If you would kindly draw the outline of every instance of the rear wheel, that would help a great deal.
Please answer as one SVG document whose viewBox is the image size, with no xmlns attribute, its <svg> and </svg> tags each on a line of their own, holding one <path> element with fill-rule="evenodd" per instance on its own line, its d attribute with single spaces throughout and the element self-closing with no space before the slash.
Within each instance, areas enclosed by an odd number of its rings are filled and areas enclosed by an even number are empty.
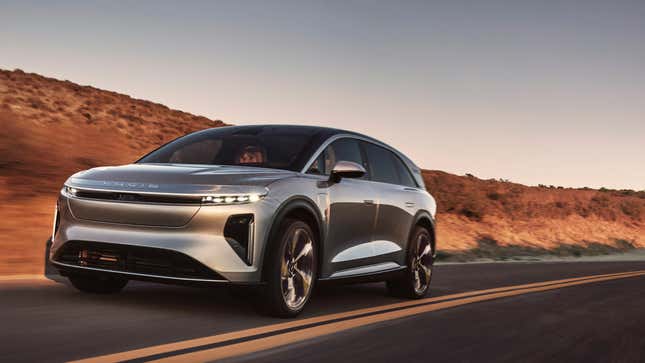
<svg viewBox="0 0 645 363">
<path fill-rule="evenodd" d="M 404 274 L 398 278 L 394 280 L 387 281 L 388 290 L 392 295 L 416 299 L 426 296 L 428 292 L 432 276 L 433 265 L 434 261 L 431 236 L 428 230 L 421 226 L 417 226 L 412 235 L 408 247 L 407 268 Z"/>
<path fill-rule="evenodd" d="M 266 294 L 268 312 L 272 315 L 282 317 L 294 317 L 301 312 L 311 296 L 316 278 L 317 262 L 315 239 L 313 232 L 308 224 L 300 220 L 288 219 L 283 222 L 270 254 L 268 255 L 266 275 Z"/>
<path fill-rule="evenodd" d="M 79 290 L 86 293 L 105 294 L 117 293 L 123 289 L 127 284 L 129 280 L 120 278 L 108 276 L 73 275 L 68 277 L 72 285 Z"/>
</svg>

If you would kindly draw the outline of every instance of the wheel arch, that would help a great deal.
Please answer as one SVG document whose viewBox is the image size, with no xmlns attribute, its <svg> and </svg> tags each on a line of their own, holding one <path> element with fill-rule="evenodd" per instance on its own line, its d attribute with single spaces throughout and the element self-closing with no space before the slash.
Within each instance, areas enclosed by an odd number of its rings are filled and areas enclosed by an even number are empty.
<svg viewBox="0 0 645 363">
<path fill-rule="evenodd" d="M 436 246 L 436 236 L 435 221 L 431 214 L 428 211 L 422 210 L 415 215 L 414 220 L 409 233 L 410 238 L 414 232 L 414 230 L 417 226 L 421 226 L 425 228 L 430 232 L 433 254 L 435 257 L 437 253 Z"/>
<path fill-rule="evenodd" d="M 294 196 L 283 202 L 278 208 L 272 221 L 267 238 L 262 256 L 262 270 L 261 281 L 265 281 L 267 263 L 266 259 L 270 254 L 275 243 L 276 237 L 281 225 L 286 218 L 293 218 L 302 220 L 308 224 L 312 228 L 318 243 L 316 243 L 318 272 L 320 271 L 323 252 L 323 244 L 325 233 L 323 226 L 323 219 L 319 209 L 315 203 L 310 198 L 303 196 Z"/>
</svg>

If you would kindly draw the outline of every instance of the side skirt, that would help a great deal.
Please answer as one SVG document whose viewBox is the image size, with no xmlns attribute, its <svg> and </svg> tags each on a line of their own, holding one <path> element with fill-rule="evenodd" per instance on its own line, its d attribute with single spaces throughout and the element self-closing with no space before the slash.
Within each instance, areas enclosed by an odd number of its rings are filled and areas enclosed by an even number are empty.
<svg viewBox="0 0 645 363">
<path fill-rule="evenodd" d="M 372 282 L 378 282 L 385 281 L 399 277 L 408 268 L 404 266 L 398 266 L 398 267 L 380 271 L 358 274 L 349 275 L 338 277 L 332 277 L 318 279 L 318 282 L 322 285 L 345 284 L 365 283 Z"/>
</svg>

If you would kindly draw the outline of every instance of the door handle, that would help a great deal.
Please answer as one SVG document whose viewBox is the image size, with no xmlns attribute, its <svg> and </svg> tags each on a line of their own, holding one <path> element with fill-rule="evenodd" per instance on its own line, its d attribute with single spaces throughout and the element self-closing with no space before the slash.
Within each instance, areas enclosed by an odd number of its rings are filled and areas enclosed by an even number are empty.
<svg viewBox="0 0 645 363">
<path fill-rule="evenodd" d="M 364 204 L 371 205 L 375 204 L 375 201 L 373 200 L 364 200 L 364 202 L 363 200 Z"/>
<path fill-rule="evenodd" d="M 405 206 L 410 208 L 415 207 L 416 204 L 413 202 L 405 202 Z"/>
</svg>

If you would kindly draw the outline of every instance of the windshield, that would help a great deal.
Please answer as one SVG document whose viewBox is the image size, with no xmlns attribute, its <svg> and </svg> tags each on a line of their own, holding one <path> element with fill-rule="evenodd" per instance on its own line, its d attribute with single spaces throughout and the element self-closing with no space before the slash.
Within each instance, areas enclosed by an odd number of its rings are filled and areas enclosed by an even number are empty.
<svg viewBox="0 0 645 363">
<path fill-rule="evenodd" d="M 226 127 L 193 133 L 177 139 L 161 147 L 142 158 L 138 163 L 202 164 L 210 165 L 228 165 L 270 168 L 299 171 L 307 161 L 315 146 L 318 132 L 315 128 L 307 128 L 291 126 L 251 126 L 247 127 Z"/>
</svg>

